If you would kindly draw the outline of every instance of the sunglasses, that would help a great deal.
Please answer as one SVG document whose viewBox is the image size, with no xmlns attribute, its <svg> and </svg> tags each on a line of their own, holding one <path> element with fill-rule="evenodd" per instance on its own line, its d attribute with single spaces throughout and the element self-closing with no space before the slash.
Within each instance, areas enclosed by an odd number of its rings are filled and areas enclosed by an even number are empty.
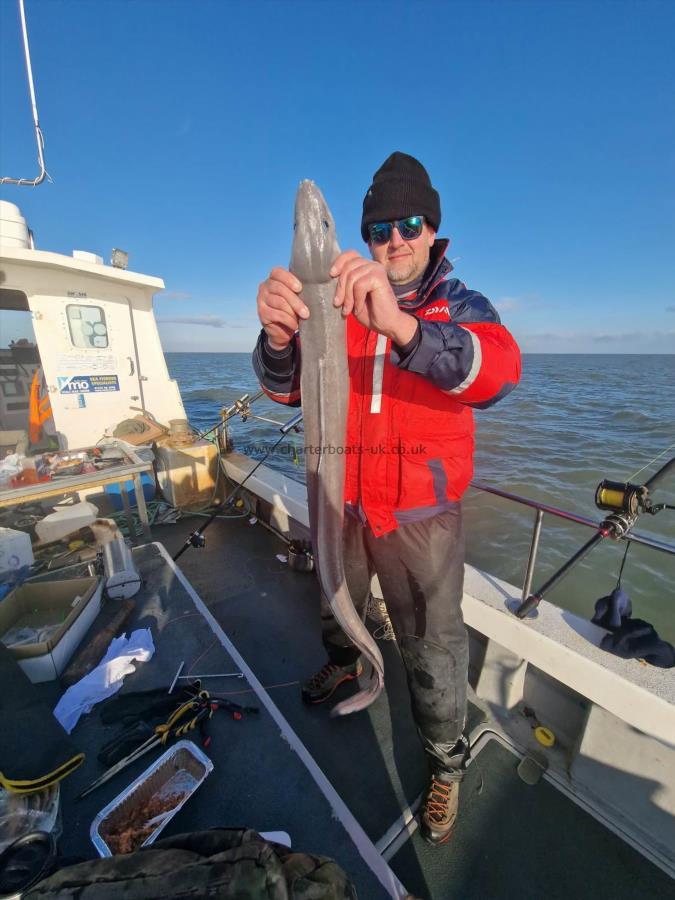
<svg viewBox="0 0 675 900">
<path fill-rule="evenodd" d="M 418 238 L 422 234 L 424 222 L 424 216 L 411 216 L 406 218 L 389 222 L 381 222 L 368 225 L 368 229 L 370 240 L 373 244 L 380 245 L 384 244 L 390 241 L 393 228 L 396 227 L 402 239 L 408 241 Z"/>
</svg>

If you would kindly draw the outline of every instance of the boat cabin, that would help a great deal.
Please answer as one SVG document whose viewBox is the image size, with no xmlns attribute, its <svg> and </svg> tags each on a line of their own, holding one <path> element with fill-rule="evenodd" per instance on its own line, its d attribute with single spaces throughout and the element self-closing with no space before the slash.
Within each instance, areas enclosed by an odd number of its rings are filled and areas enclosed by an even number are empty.
<svg viewBox="0 0 675 900">
<path fill-rule="evenodd" d="M 177 383 L 169 377 L 152 309 L 153 295 L 165 287 L 162 279 L 127 271 L 124 254 L 116 251 L 109 266 L 96 254 L 75 249 L 71 256 L 36 249 L 29 227 L 16 205 L 0 200 L 0 447 L 34 448 L 71 449 L 92 445 L 122 421 L 143 413 L 163 423 L 186 418 Z M 36 401 L 48 396 L 52 417 L 46 421 L 37 448 L 30 438 L 31 386 L 37 381 Z"/>
</svg>

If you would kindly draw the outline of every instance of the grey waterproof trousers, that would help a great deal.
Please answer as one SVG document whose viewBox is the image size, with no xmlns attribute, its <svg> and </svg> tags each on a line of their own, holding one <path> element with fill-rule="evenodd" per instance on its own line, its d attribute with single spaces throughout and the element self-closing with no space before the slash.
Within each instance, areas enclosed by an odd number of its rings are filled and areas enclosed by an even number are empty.
<svg viewBox="0 0 675 900">
<path fill-rule="evenodd" d="M 377 537 L 353 515 L 345 514 L 344 555 L 347 582 L 355 607 L 364 620 L 373 572 L 377 575 L 406 670 L 414 719 L 432 770 L 450 773 L 461 779 L 465 750 L 456 746 L 463 732 L 466 714 L 468 638 L 461 610 L 464 570 L 464 545 L 461 504 L 454 508 L 418 522 L 402 525 L 393 532 Z M 352 664 L 359 658 L 359 653 L 334 619 L 327 601 L 321 597 L 322 636 L 330 661 L 341 666 Z"/>
</svg>

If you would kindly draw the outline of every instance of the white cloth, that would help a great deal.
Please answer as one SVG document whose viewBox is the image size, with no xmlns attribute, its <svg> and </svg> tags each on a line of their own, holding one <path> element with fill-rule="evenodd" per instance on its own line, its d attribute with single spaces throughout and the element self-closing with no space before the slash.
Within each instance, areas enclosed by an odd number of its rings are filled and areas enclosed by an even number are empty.
<svg viewBox="0 0 675 900">
<path fill-rule="evenodd" d="M 113 639 L 105 655 L 97 667 L 66 691 L 60 699 L 54 710 L 54 715 L 68 733 L 72 731 L 81 716 L 91 711 L 95 704 L 115 694 L 122 686 L 124 677 L 135 670 L 134 661 L 145 662 L 153 656 L 155 649 L 152 635 L 149 629 L 138 629 L 128 637 L 124 635 Z"/>
</svg>

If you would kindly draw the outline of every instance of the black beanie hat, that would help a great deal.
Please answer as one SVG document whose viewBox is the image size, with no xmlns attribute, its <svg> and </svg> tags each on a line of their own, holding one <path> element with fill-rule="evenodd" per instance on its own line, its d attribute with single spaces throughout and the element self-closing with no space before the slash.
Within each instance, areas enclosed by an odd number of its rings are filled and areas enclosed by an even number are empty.
<svg viewBox="0 0 675 900">
<path fill-rule="evenodd" d="M 364 241 L 369 241 L 368 225 L 375 222 L 390 221 L 416 215 L 423 215 L 430 226 L 437 232 L 440 225 L 441 213 L 439 195 L 432 186 L 428 173 L 422 164 L 412 156 L 398 151 L 390 155 L 374 175 L 373 181 L 364 198 L 361 231 Z"/>
</svg>

